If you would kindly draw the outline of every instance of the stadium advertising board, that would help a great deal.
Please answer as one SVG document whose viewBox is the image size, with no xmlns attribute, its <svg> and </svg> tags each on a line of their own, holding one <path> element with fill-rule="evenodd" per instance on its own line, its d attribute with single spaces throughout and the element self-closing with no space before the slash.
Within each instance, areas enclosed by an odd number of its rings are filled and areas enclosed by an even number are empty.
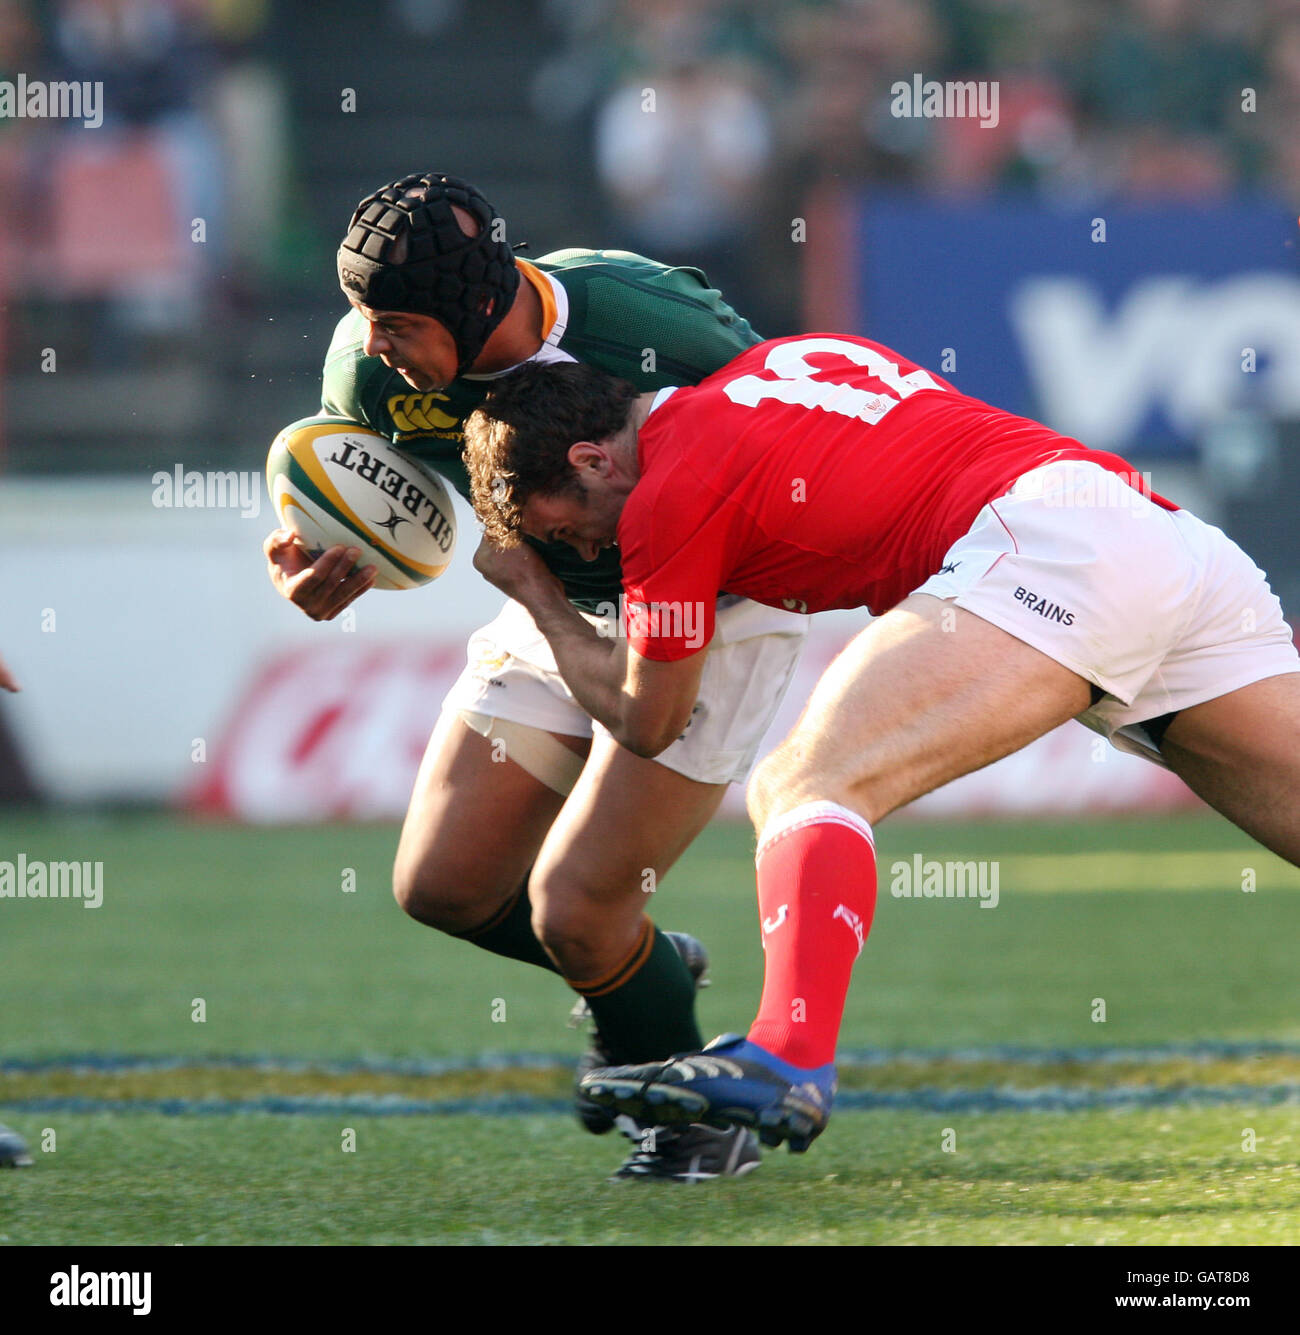
<svg viewBox="0 0 1300 1335">
<path fill-rule="evenodd" d="M 1055 210 L 1027 200 L 941 204 L 875 192 L 859 202 L 851 231 L 857 251 L 857 330 L 943 372 L 966 393 L 1039 420 L 1096 448 L 1143 455 L 1190 456 L 1202 430 L 1232 408 L 1251 408 L 1270 418 L 1300 415 L 1300 276 L 1297 272 L 1297 219 L 1283 204 L 1260 198 L 1193 207 L 1182 204 Z"/>
<path fill-rule="evenodd" d="M 38 794 L 54 803 L 174 802 L 205 813 L 260 824 L 350 818 L 400 820 L 442 698 L 464 665 L 466 636 L 499 606 L 498 595 L 486 591 L 463 550 L 433 589 L 367 595 L 352 618 L 321 625 L 290 615 L 264 578 L 254 526 L 235 510 L 153 509 L 146 486 L 84 483 L 53 508 L 45 487 L 10 485 L 0 522 L 0 556 L 17 592 L 8 657 L 21 679 L 40 679 L 46 688 L 0 704 L 10 735 L 7 753 L 11 781 L 0 801 Z M 917 816 L 1005 812 L 1162 809 L 1187 803 L 1190 795 L 1169 773 L 1114 750 L 1073 722 L 1018 754 L 929 795 L 911 809 Z M 823 670 L 867 617 L 861 612 L 819 615 L 764 751 L 789 730 Z M 96 660 L 114 709 L 78 687 L 79 666 L 96 644 L 112 644 L 113 652 Z M 723 809 L 743 819 L 743 792 L 733 784 Z M 173 667 L 163 674 L 156 664 L 165 647 Z M 117 594 L 122 586 L 136 591 L 125 603 Z"/>
<path fill-rule="evenodd" d="M 294 649 L 253 666 L 222 729 L 209 764 L 202 767 L 183 801 L 198 811 L 254 823 L 303 822 L 330 819 L 400 820 L 441 699 L 463 663 L 460 644 L 414 639 L 373 645 L 337 641 L 326 650 L 306 655 Z M 1196 801 L 1170 772 L 1113 750 L 1106 741 L 1071 722 L 1000 762 L 954 782 L 916 802 L 907 814 L 923 817 L 1179 809 Z M 784 735 L 850 632 L 842 622 L 837 628 L 813 629 L 789 692 L 763 746 L 764 753 Z M 737 820 L 745 817 L 742 787 L 733 784 L 724 801 L 724 812 Z"/>
</svg>

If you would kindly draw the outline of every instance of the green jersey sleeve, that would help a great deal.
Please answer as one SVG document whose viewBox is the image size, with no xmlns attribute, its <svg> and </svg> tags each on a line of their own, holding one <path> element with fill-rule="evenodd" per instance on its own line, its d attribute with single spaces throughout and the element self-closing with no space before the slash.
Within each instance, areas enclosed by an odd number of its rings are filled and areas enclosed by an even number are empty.
<svg viewBox="0 0 1300 1335">
<path fill-rule="evenodd" d="M 579 360 L 631 381 L 642 392 L 671 385 L 695 385 L 762 339 L 709 285 L 702 271 L 688 267 L 667 267 L 628 251 L 570 249 L 541 257 L 536 266 L 561 283 L 569 299 L 568 323 L 558 347 Z"/>
</svg>

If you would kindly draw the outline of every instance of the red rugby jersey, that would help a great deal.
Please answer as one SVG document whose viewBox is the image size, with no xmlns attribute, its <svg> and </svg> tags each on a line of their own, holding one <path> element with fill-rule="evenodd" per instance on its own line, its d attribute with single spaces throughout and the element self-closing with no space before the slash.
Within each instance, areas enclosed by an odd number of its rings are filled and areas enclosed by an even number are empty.
<svg viewBox="0 0 1300 1335">
<path fill-rule="evenodd" d="M 880 344 L 854 337 L 816 333 L 760 343 L 694 387 L 677 389 L 653 411 L 639 432 L 640 479 L 627 499 L 618 528 L 630 644 L 646 658 L 671 662 L 704 648 L 712 637 L 715 594 L 721 591 L 803 611 L 865 606 L 878 615 L 896 604 L 938 569 L 946 550 L 970 528 L 981 508 L 1033 468 L 1064 459 L 1087 460 L 1120 475 L 1168 510 L 1178 507 L 1148 491 L 1130 464 L 1116 455 L 1095 451 L 1034 421 L 988 406 Z"/>
</svg>

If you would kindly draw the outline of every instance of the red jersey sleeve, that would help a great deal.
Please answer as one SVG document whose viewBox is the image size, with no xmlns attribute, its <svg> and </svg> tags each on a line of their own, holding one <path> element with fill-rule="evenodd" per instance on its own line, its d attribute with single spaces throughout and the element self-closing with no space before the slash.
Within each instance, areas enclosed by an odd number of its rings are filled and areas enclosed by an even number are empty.
<svg viewBox="0 0 1300 1335">
<path fill-rule="evenodd" d="M 618 527 L 624 594 L 624 624 L 631 649 L 647 659 L 664 662 L 680 660 L 707 648 L 714 634 L 716 601 L 723 572 L 728 533 L 722 514 L 715 512 L 700 526 L 681 513 L 680 503 L 660 482 L 650 487 L 638 486 L 627 499 Z"/>
</svg>

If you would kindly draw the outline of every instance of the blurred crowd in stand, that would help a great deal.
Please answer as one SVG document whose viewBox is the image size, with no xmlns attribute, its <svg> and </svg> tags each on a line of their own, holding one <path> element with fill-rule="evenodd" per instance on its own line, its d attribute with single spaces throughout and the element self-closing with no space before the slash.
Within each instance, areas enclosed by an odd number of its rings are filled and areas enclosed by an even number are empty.
<svg viewBox="0 0 1300 1335">
<path fill-rule="evenodd" d="M 1064 202 L 1112 197 L 1204 199 L 1244 189 L 1262 189 L 1300 201 L 1300 0 L 790 0 L 550 0 L 550 13 L 567 31 L 566 50 L 540 72 L 533 90 L 539 115 L 590 119 L 597 176 L 619 233 L 657 256 L 698 257 L 711 274 L 749 288 L 755 275 L 734 273 L 749 263 L 765 270 L 757 282 L 779 300 L 780 275 L 769 271 L 802 204 L 824 186 L 880 184 L 949 195 L 1019 187 Z M 997 84 L 997 122 L 895 115 L 895 83 L 972 80 Z"/>
<path fill-rule="evenodd" d="M 278 80 L 252 53 L 268 15 L 267 0 L 61 0 L 39 5 L 22 0 L 0 0 L 0 79 L 73 83 L 95 89 L 97 124 L 76 119 L 0 118 L 0 209 L 5 287 L 20 299 L 35 296 L 78 309 L 89 328 L 88 342 L 100 363 L 129 363 L 186 343 L 211 313 L 212 277 L 236 259 L 262 262 L 258 249 L 270 233 L 248 210 L 265 209 L 275 192 L 240 188 L 245 179 L 282 178 L 283 112 Z"/>
<path fill-rule="evenodd" d="M 446 167 L 488 181 L 511 178 L 519 211 L 566 172 L 597 187 L 576 199 L 564 235 L 699 265 L 764 331 L 792 327 L 809 308 L 810 271 L 791 261 L 791 240 L 861 186 L 957 196 L 1015 188 L 1063 205 L 1119 198 L 1209 199 L 1256 189 L 1300 204 L 1300 0 L 480 0 L 382 0 L 368 8 L 331 0 L 0 0 L 0 76 L 103 83 L 102 126 L 0 117 L 0 351 L 20 343 L 14 315 L 43 302 L 35 329 L 62 312 L 90 366 L 136 368 L 174 357 L 208 362 L 222 312 L 275 309 L 277 262 L 296 248 L 283 220 L 298 207 L 313 254 L 298 273 L 327 272 L 339 218 L 318 216 L 300 187 L 315 163 L 373 189 L 372 158 Z M 483 79 L 483 50 L 518 52 L 526 42 L 532 78 L 485 103 L 514 130 L 461 131 L 452 155 L 439 131 L 460 114 L 468 79 Z M 329 118 L 334 92 L 309 109 L 315 69 L 343 78 L 356 51 L 356 84 L 395 78 L 402 128 L 398 138 L 384 115 L 358 115 L 336 151 Z M 900 115 L 895 86 L 967 80 L 996 90 L 996 120 Z M 339 60 L 341 18 L 365 27 L 368 44 Z M 290 163 L 291 135 L 307 167 Z"/>
</svg>

